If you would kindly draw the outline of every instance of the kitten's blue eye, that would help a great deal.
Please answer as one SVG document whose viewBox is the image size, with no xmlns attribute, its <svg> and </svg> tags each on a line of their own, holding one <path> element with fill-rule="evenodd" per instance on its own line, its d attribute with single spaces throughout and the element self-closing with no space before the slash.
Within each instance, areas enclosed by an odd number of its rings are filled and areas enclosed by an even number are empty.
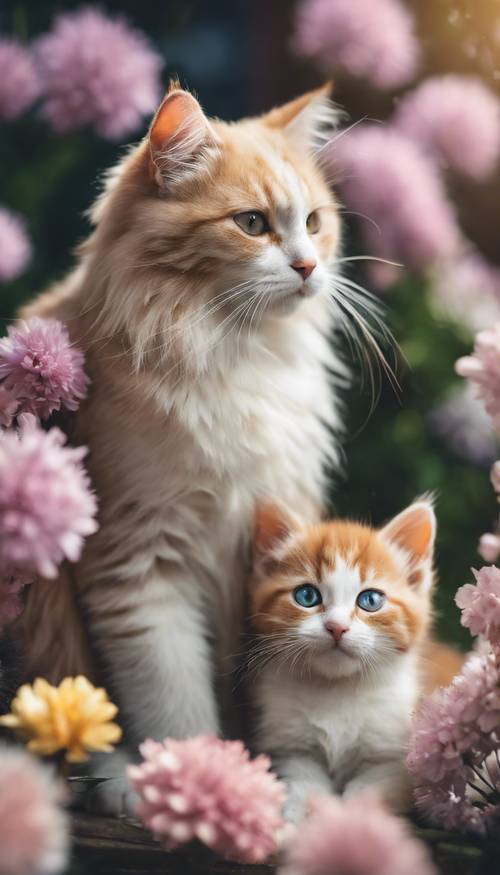
<svg viewBox="0 0 500 875">
<path fill-rule="evenodd" d="M 301 607 L 308 608 L 314 607 L 322 603 L 322 597 L 318 588 L 309 584 L 304 584 L 294 590 L 294 599 Z"/>
<path fill-rule="evenodd" d="M 247 211 L 236 214 L 233 218 L 236 224 L 246 233 L 252 236 L 259 236 L 271 230 L 270 226 L 264 214 L 256 211 Z"/>
<path fill-rule="evenodd" d="M 371 612 L 377 611 L 382 607 L 386 600 L 386 598 L 384 594 L 377 590 L 368 589 L 363 591 L 359 594 L 356 602 L 359 607 L 366 611 Z"/>
</svg>

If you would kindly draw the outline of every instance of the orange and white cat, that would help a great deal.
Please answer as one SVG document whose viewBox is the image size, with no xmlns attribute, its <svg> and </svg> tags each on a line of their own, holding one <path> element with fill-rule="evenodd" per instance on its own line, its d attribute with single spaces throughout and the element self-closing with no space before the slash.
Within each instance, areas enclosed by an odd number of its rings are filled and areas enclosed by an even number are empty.
<svg viewBox="0 0 500 875">
<path fill-rule="evenodd" d="M 73 341 L 83 349 L 92 383 L 89 396 L 76 415 L 70 438 L 91 448 L 87 463 L 99 500 L 99 530 L 89 541 L 77 568 L 63 568 L 59 581 L 33 586 L 23 618 L 27 672 L 55 680 L 82 672 L 104 683 L 118 706 L 128 748 L 122 756 L 106 756 L 97 773 L 124 777 L 124 763 L 146 736 L 158 738 L 220 732 L 231 660 L 239 652 L 249 545 L 255 504 L 272 495 L 292 506 L 300 503 L 306 519 L 320 518 L 328 464 L 335 463 L 339 422 L 334 375 L 344 372 L 330 340 L 341 319 L 332 314 L 333 273 L 338 265 L 340 222 L 335 200 L 321 169 L 316 145 L 329 135 L 336 116 L 323 88 L 260 117 L 231 124 L 207 119 L 195 97 L 173 85 L 158 111 L 147 137 L 113 170 L 92 213 L 94 231 L 80 249 L 79 265 L 64 281 L 25 309 L 22 315 L 53 316 L 66 322 Z M 126 785 L 118 778 L 99 787 L 105 809 L 117 811 L 126 799 Z"/>
<path fill-rule="evenodd" d="M 258 714 L 256 749 L 272 754 L 275 769 L 289 784 L 285 815 L 290 821 L 298 821 L 306 812 L 309 797 L 318 792 L 353 793 L 375 785 L 387 803 L 399 812 L 407 808 L 410 798 L 410 782 L 403 763 L 410 729 L 410 718 L 422 688 L 422 662 L 432 615 L 433 551 L 436 523 L 431 503 L 420 499 L 378 531 L 366 525 L 339 521 L 304 526 L 293 521 L 276 506 L 265 506 L 257 513 L 254 570 L 250 583 L 250 621 L 257 638 L 252 658 L 252 695 Z"/>
</svg>

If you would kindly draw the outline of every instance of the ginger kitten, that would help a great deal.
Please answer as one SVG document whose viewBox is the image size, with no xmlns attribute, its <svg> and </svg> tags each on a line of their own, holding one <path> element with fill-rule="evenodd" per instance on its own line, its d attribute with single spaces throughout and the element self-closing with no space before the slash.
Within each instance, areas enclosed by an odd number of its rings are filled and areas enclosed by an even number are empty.
<svg viewBox="0 0 500 875">
<path fill-rule="evenodd" d="M 334 375 L 344 372 L 330 341 L 338 325 L 332 298 L 340 241 L 340 222 L 336 203 L 321 169 L 319 145 L 331 131 L 336 115 L 322 88 L 259 117 L 232 123 L 207 118 L 196 99 L 174 83 L 160 107 L 146 138 L 115 167 L 91 214 L 94 230 L 80 249 L 78 266 L 64 281 L 25 309 L 23 315 L 53 316 L 66 322 L 72 339 L 83 349 L 92 382 L 89 397 L 74 417 L 72 441 L 90 446 L 88 466 L 99 500 L 99 531 L 89 540 L 77 568 L 63 568 L 58 581 L 32 587 L 23 619 L 27 672 L 55 680 L 82 672 L 106 685 L 118 707 L 127 745 L 121 755 L 106 755 L 95 773 L 118 778 L 99 786 L 100 805 L 109 812 L 129 806 L 124 765 L 144 738 L 219 733 L 232 715 L 230 670 L 238 650 L 255 504 L 272 496 L 292 506 L 300 502 L 307 520 L 321 517 L 327 465 L 336 462 L 336 436 L 340 430 Z"/>
<path fill-rule="evenodd" d="M 436 524 L 432 505 L 426 500 L 417 501 L 380 530 L 349 522 L 338 521 L 299 526 L 275 506 L 265 506 L 257 513 L 254 570 L 250 585 L 251 626 L 258 637 L 251 661 L 253 671 L 252 692 L 258 713 L 256 748 L 271 754 L 277 771 L 289 784 L 285 816 L 295 822 L 305 814 L 309 796 L 317 792 L 353 793 L 374 785 L 387 803 L 399 812 L 408 807 L 410 786 L 404 763 L 411 714 L 421 690 L 420 663 L 431 619 L 433 550 Z"/>
</svg>

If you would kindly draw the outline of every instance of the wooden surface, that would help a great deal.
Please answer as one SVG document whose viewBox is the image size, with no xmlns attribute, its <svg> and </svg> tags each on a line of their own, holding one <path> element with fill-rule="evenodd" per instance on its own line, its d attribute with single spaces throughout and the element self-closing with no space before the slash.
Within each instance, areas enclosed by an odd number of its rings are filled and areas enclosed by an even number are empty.
<svg viewBox="0 0 500 875">
<path fill-rule="evenodd" d="M 190 846 L 184 853 L 173 853 L 162 850 L 156 841 L 143 829 L 124 821 L 80 813 L 74 813 L 73 828 L 75 859 L 90 866 L 95 875 L 170 875 L 272 875 L 276 868 L 271 865 L 241 865 L 222 860 L 201 847 Z M 500 875 L 500 843 L 475 841 L 468 836 L 431 829 L 415 829 L 415 833 L 427 843 L 436 861 L 441 875 Z"/>
<path fill-rule="evenodd" d="M 274 870 L 272 866 L 263 865 L 255 866 L 244 866 L 222 860 L 201 847 L 190 847 L 186 852 L 178 853 L 164 851 L 148 832 L 129 823 L 114 819 L 79 813 L 73 817 L 73 831 L 75 855 L 76 859 L 91 865 L 96 875 L 156 875 L 225 875 L 272 875 Z"/>
</svg>

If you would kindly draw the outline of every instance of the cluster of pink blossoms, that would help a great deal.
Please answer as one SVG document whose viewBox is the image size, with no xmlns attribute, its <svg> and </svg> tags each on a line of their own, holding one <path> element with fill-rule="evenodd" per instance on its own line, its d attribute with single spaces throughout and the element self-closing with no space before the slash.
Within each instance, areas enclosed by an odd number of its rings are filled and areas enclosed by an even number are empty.
<svg viewBox="0 0 500 875">
<path fill-rule="evenodd" d="M 497 96 L 479 77 L 453 74 L 429 77 L 397 99 L 396 109 L 384 126 L 357 124 L 335 137 L 327 157 L 346 205 L 357 217 L 359 236 L 375 262 L 369 271 L 372 283 L 383 289 L 400 279 L 401 271 L 389 264 L 380 263 L 380 259 L 399 262 L 414 271 L 434 270 L 441 290 L 451 270 L 461 265 L 465 290 L 465 321 L 469 326 L 472 310 L 484 326 L 485 296 L 477 294 L 478 287 L 487 287 L 488 308 L 498 315 L 500 309 L 496 271 L 484 258 L 467 258 L 471 246 L 459 227 L 456 213 L 445 186 L 441 171 L 449 169 L 480 181 L 494 172 L 500 156 L 500 103 Z M 351 76 L 368 78 L 371 85 L 381 89 L 397 89 L 409 83 L 416 75 L 420 51 L 411 12 L 398 0 L 303 0 L 297 7 L 294 42 L 297 53 L 310 59 L 324 72 L 345 71 Z"/>
<path fill-rule="evenodd" d="M 409 828 L 403 820 L 388 813 L 374 795 L 366 793 L 344 799 L 333 796 L 323 796 L 314 798 L 311 814 L 295 833 L 285 850 L 284 860 L 277 875 L 332 875 L 337 872 L 343 875 L 425 875 L 438 875 L 424 844 L 412 836 Z"/>
<path fill-rule="evenodd" d="M 298 6 L 295 40 L 296 50 L 303 56 L 314 58 L 323 71 L 329 75 L 336 70 L 344 69 L 353 76 L 367 77 L 376 87 L 389 89 L 406 83 L 413 78 L 419 61 L 420 50 L 414 31 L 414 24 L 411 14 L 398 0 L 358 0 L 354 3 L 349 0 L 305 0 Z"/>
<path fill-rule="evenodd" d="M 32 46 L 25 46 L 10 37 L 0 37 L 0 122 L 11 122 L 31 108 L 35 101 L 40 101 L 40 113 L 58 133 L 70 132 L 88 125 L 93 127 L 99 135 L 107 139 L 116 140 L 134 133 L 140 126 L 144 117 L 152 113 L 158 104 L 161 92 L 160 75 L 164 60 L 153 48 L 144 34 L 130 27 L 124 18 L 107 16 L 97 8 L 85 6 L 74 11 L 57 15 L 51 30 L 37 39 Z M 31 246 L 22 218 L 4 208 L 0 208 L 0 283 L 12 281 L 24 271 L 31 257 Z"/>
<path fill-rule="evenodd" d="M 136 131 L 144 116 L 155 110 L 160 94 L 160 76 L 163 60 L 153 49 L 144 34 L 130 27 L 123 18 L 107 16 L 97 8 L 85 6 L 74 11 L 56 16 L 52 30 L 37 39 L 33 51 L 8 38 L 0 38 L 0 119 L 12 120 L 29 108 L 38 97 L 42 99 L 41 114 L 57 132 L 66 132 L 91 124 L 104 138 L 117 139 Z"/>
<path fill-rule="evenodd" d="M 0 797 L 0 871 L 6 875 L 57 875 L 65 869 L 69 857 L 68 819 L 61 805 L 64 796 L 63 787 L 55 783 L 49 770 L 37 763 L 35 759 L 23 751 L 0 745 L 1 792 Z"/>
<path fill-rule="evenodd" d="M 500 429 L 500 322 L 497 322 L 492 328 L 483 330 L 476 335 L 474 351 L 472 355 L 460 358 L 456 364 L 456 371 L 460 376 L 468 378 L 476 387 L 477 393 L 483 402 L 486 409 L 492 419 L 495 428 Z"/>
<path fill-rule="evenodd" d="M 137 813 L 146 826 L 163 841 L 166 847 L 174 848 L 196 838 L 229 859 L 252 863 L 262 862 L 276 851 L 279 831 L 283 825 L 281 810 L 284 799 L 284 787 L 270 771 L 270 759 L 264 755 L 252 760 L 241 741 L 226 741 L 210 736 L 199 736 L 182 741 L 167 739 L 163 744 L 148 740 L 140 748 L 144 761 L 140 766 L 129 766 L 129 777 L 140 798 Z"/>
<path fill-rule="evenodd" d="M 418 808 L 432 822 L 450 829 L 464 829 L 481 834 L 497 833 L 500 823 L 500 571 L 495 567 L 485 567 L 475 573 L 476 585 L 468 584 L 458 590 L 456 600 L 462 611 L 462 624 L 485 639 L 484 653 L 469 656 L 462 671 L 447 688 L 441 688 L 425 700 L 414 721 L 412 744 L 407 764 L 416 781 L 416 800 Z"/>
<path fill-rule="evenodd" d="M 497 432 L 500 428 L 500 322 L 496 322 L 492 327 L 479 332 L 476 336 L 473 354 L 459 359 L 455 366 L 457 373 L 469 380 L 490 417 Z M 497 521 L 496 531 L 486 533 L 481 536 L 478 549 L 481 556 L 488 562 L 496 562 L 500 554 L 500 522 Z M 491 482 L 500 501 L 500 462 L 496 462 L 491 471 Z"/>
<path fill-rule="evenodd" d="M 87 450 L 65 446 L 65 436 L 56 427 L 45 432 L 38 423 L 63 407 L 74 411 L 86 393 L 88 381 L 83 369 L 83 354 L 72 345 L 66 328 L 56 320 L 33 319 L 10 327 L 6 337 L 0 340 L 0 628 L 18 616 L 22 609 L 22 589 L 38 576 L 56 577 L 58 565 L 65 559 L 77 561 L 85 538 L 96 530 L 96 500 L 82 462 Z"/>
</svg>

